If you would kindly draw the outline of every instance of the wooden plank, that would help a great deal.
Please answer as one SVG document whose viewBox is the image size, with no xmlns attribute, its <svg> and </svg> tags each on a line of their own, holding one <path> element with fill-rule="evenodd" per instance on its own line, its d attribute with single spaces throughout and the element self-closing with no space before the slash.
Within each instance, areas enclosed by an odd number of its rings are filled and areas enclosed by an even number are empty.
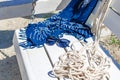
<svg viewBox="0 0 120 80">
<path fill-rule="evenodd" d="M 0 0 L 0 7 L 7 7 L 5 6 L 9 7 L 7 6 L 13 6 L 25 4 L 31 3 L 33 0 Z"/>
<path fill-rule="evenodd" d="M 31 4 L 32 0 L 0 0 L 0 19 L 4 19 L 16 17 L 26 16 L 31 14 L 32 5 Z"/>
<path fill-rule="evenodd" d="M 106 18 L 105 16 L 104 24 L 118 37 L 119 39 L 120 37 L 120 30 L 119 32 L 120 28 L 120 15 L 116 14 L 110 7 L 107 14 Z M 120 6 L 120 0 L 113 0 L 111 5 L 109 6 L 111 7 L 118 11 L 120 14 L 120 9 L 119 4 Z"/>
<path fill-rule="evenodd" d="M 52 70 L 52 67 L 49 61 L 48 56 L 47 56 L 45 51 L 43 47 L 42 48 L 26 49 L 23 48 L 19 46 L 19 42 L 20 44 L 21 40 L 19 40 L 19 30 L 16 30 L 13 43 L 14 43 L 15 48 L 16 52 L 16 54 L 20 70 L 22 78 L 22 80 L 58 80 L 55 78 L 51 78 L 48 74 L 48 72 Z"/>
<path fill-rule="evenodd" d="M 4 19 L 16 17 L 20 17 L 27 16 L 31 15 L 32 5 L 32 1 L 34 0 L 16 0 L 10 1 L 12 0 L 8 1 L 10 0 L 0 0 L 0 19 Z M 35 14 L 39 14 L 46 13 L 53 11 L 55 11 L 59 5 L 62 1 L 63 0 L 38 0 L 36 5 L 35 10 L 36 11 Z M 66 1 L 70 2 L 68 0 Z M 66 6 L 65 4 L 64 6 Z"/>
<path fill-rule="evenodd" d="M 13 43 L 15 50 L 18 63 L 21 74 L 22 79 L 25 80 L 29 80 L 26 70 L 23 59 L 21 53 L 21 52 L 18 41 L 18 33 L 16 31 L 14 34 Z"/>
<path fill-rule="evenodd" d="M 11 1 L 7 0 L 0 0 L 0 12 L 1 16 L 0 14 L 0 19 L 4 19 L 18 17 L 28 16 L 31 15 L 32 6 L 31 2 L 34 0 L 15 0 Z M 49 13 L 56 10 L 60 10 L 65 8 L 69 3 L 71 0 L 38 0 L 35 8 L 35 14 L 38 14 Z M 93 12 L 93 14 L 95 14 L 97 10 L 99 7 L 98 8 L 97 6 Z M 99 6 L 99 2 L 98 5 Z"/>
<path fill-rule="evenodd" d="M 31 3 L 29 3 L 27 4 L 15 6 L 5 7 L 0 7 L 0 19 L 4 19 L 17 17 L 21 17 L 31 15 L 32 6 Z"/>
<path fill-rule="evenodd" d="M 58 10 L 58 9 L 57 9 L 60 4 L 63 0 L 44 0 L 46 1 L 42 0 L 38 0 L 35 8 L 35 14 L 41 14 L 46 13 L 50 13 L 50 12 Z M 63 9 L 66 5 L 62 6 L 64 7 L 58 8 L 60 9 L 59 10 Z M 67 3 L 70 1 L 66 0 L 66 4 Z"/>
</svg>

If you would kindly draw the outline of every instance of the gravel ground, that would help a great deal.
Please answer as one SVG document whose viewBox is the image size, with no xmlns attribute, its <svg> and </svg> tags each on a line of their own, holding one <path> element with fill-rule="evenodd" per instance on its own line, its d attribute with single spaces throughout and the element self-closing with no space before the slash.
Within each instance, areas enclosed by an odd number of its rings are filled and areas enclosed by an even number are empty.
<svg viewBox="0 0 120 80">
<path fill-rule="evenodd" d="M 107 50 L 108 50 L 112 57 L 120 64 L 120 40 L 114 35 L 110 35 L 112 36 L 109 36 L 105 38 L 103 38 L 105 39 L 100 42 L 103 47 Z M 113 40 L 113 38 L 114 38 L 114 39 Z M 119 42 L 118 43 L 118 41 L 119 41 Z"/>
<path fill-rule="evenodd" d="M 23 18 L 19 17 L 20 18 L 15 18 L 3 20 L 0 20 L 0 25 L 1 23 L 0 28 L 0 80 L 21 80 L 21 78 L 18 65 L 16 58 L 16 56 L 13 45 L 13 41 L 12 43 L 14 32 L 15 30 L 26 26 L 29 22 L 30 21 L 28 17 Z M 108 44 L 110 43 L 110 37 L 108 37 L 104 36 L 105 39 L 102 39 L 101 43 L 106 49 L 110 50 L 110 52 L 115 59 L 120 63 L 120 47 L 116 44 L 111 44 L 113 45 Z M 41 21 L 44 19 L 42 18 L 37 18 L 36 17 L 35 22 Z M 45 18 L 49 16 L 43 16 Z"/>
</svg>

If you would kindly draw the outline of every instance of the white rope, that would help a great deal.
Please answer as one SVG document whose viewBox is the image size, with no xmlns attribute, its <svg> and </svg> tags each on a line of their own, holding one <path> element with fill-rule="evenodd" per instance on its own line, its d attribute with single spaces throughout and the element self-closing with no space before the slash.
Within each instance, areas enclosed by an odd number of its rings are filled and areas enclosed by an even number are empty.
<svg viewBox="0 0 120 80">
<path fill-rule="evenodd" d="M 59 57 L 59 61 L 55 63 L 53 70 L 54 75 L 57 77 L 62 78 L 62 77 L 65 78 L 70 78 L 72 80 L 108 80 L 110 76 L 109 75 L 108 70 L 110 67 L 110 61 L 107 57 L 106 58 L 100 50 L 96 49 L 96 51 L 92 51 L 95 49 L 93 49 L 93 45 L 90 45 L 90 43 L 88 48 L 88 44 L 86 49 L 86 46 L 82 47 L 80 51 L 72 50 L 74 51 L 67 52 Z M 96 53 L 93 53 L 94 52 Z"/>
<path fill-rule="evenodd" d="M 95 21 L 94 26 L 98 27 L 96 29 L 96 37 L 94 42 L 89 44 L 88 44 L 81 42 L 83 46 L 79 51 L 75 50 L 75 49 L 71 51 L 67 52 L 59 57 L 59 61 L 55 63 L 54 67 L 53 68 L 53 72 L 56 77 L 63 78 L 68 78 L 72 80 L 109 80 L 110 76 L 108 71 L 110 67 L 110 64 L 111 60 L 107 57 L 104 55 L 102 54 L 104 54 L 99 48 L 99 41 L 101 29 L 100 28 L 104 19 L 106 12 L 107 9 L 110 3 L 109 2 L 111 1 L 107 0 L 106 0 L 104 5 L 103 3 L 103 6 L 99 11 L 97 15 L 98 18 Z"/>
</svg>

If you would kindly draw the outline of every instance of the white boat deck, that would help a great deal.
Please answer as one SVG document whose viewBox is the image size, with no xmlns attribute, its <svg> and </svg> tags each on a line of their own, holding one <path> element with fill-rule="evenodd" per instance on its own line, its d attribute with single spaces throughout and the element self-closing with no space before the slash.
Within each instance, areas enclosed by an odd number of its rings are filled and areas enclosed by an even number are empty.
<svg viewBox="0 0 120 80">
<path fill-rule="evenodd" d="M 19 44 L 21 41 L 19 38 L 19 30 L 16 30 L 15 33 L 13 42 L 14 44 L 15 49 L 18 62 L 22 78 L 22 80 L 58 80 L 57 78 L 53 78 L 48 75 L 48 73 L 52 70 L 52 66 L 57 60 L 58 62 L 58 58 L 62 53 L 63 55 L 65 51 L 66 50 L 55 45 L 51 46 L 45 45 L 44 47 L 38 48 L 29 49 L 25 49 L 19 46 Z M 110 76 L 110 80 L 118 80 L 120 77 L 120 66 L 118 66 L 113 62 L 112 61 L 111 66 L 109 70 Z M 72 36 L 67 36 L 69 35 L 65 36 L 63 36 L 71 41 L 71 43 L 76 41 L 77 43 L 77 39 Z M 76 43 L 74 44 L 78 49 L 81 48 L 81 45 L 78 41 L 77 45 Z M 107 56 L 105 52 L 100 48 L 102 47 L 99 47 L 99 48 L 102 52 L 104 56 Z M 92 40 L 92 38 L 90 38 L 86 41 L 91 42 Z M 61 80 L 63 80 L 62 78 Z"/>
<path fill-rule="evenodd" d="M 53 78 L 48 75 L 48 74 L 52 69 L 53 64 L 57 61 L 58 61 L 58 57 L 65 52 L 65 49 L 57 47 L 56 45 L 51 46 L 45 45 L 41 48 L 25 49 L 19 46 L 19 43 L 24 41 L 19 39 L 19 30 L 16 30 L 15 33 L 13 41 L 15 49 L 18 62 L 22 78 L 22 80 L 58 80 L 57 78 Z M 3 19 L 13 17 L 24 16 L 29 15 L 31 14 L 31 10 L 32 8 L 31 3 L 27 2 L 27 4 L 17 5 L 16 7 L 16 5 L 8 7 L 6 6 L 0 7 L 0 19 Z M 39 4 L 36 7 L 36 14 L 39 13 L 48 13 L 48 12 L 56 10 L 58 8 L 63 9 L 61 8 L 65 7 L 67 3 L 68 4 L 70 0 L 65 0 L 67 2 L 64 2 L 64 0 L 40 0 L 37 3 Z M 120 66 L 116 64 L 114 60 L 113 61 L 111 64 L 111 68 L 109 69 L 110 77 L 111 75 L 110 80 L 118 80 L 120 77 Z M 77 41 L 79 41 L 78 40 L 71 36 L 64 36 L 72 42 Z M 111 23 L 108 21 L 113 20 L 108 18 L 110 17 L 107 17 L 106 17 L 104 22 L 106 26 L 106 24 L 110 24 Z M 104 56 L 108 56 L 110 54 L 108 54 L 101 49 L 101 47 L 98 48 L 103 52 Z M 97 10 L 98 10 L 99 6 L 99 4 L 93 12 L 94 15 Z M 88 24 L 91 24 L 92 19 L 90 17 L 88 20 Z M 78 45 L 74 44 L 78 47 L 76 48 L 81 48 L 81 44 L 80 43 L 76 44 Z M 88 42 L 91 42 L 92 40 L 92 38 L 90 38 L 89 37 Z M 114 31 L 116 32 L 120 29 L 116 28 L 118 30 Z M 108 15 L 109 16 L 110 13 L 107 13 Z M 15 13 L 13 12 L 16 11 Z M 1 5 L 1 1 L 0 3 Z M 58 6 L 59 4 L 59 8 Z M 9 16 L 8 14 L 9 12 Z M 108 25 L 110 26 L 112 25 Z M 112 26 L 114 26 L 113 24 Z M 63 80 L 62 78 L 61 80 Z"/>
</svg>

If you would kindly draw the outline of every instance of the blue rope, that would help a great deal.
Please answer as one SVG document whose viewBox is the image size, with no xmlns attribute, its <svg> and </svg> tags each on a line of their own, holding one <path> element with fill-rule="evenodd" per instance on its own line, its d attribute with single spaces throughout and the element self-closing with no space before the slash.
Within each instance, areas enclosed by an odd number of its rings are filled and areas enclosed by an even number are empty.
<svg viewBox="0 0 120 80">
<path fill-rule="evenodd" d="M 90 12 L 87 12 L 83 7 L 83 11 L 81 8 L 79 12 L 79 6 L 83 1 L 86 2 L 83 0 L 72 0 L 68 6 L 61 12 L 45 20 L 45 21 L 32 24 L 28 24 L 28 27 L 27 25 L 25 32 L 24 30 L 22 31 L 21 29 L 20 38 L 22 39 L 26 39 L 27 41 L 20 43 L 20 47 L 21 46 L 25 48 L 31 48 L 38 47 L 42 47 L 44 44 L 45 43 L 49 45 L 54 45 L 56 43 L 57 46 L 64 48 L 69 46 L 70 41 L 66 39 L 64 39 L 62 38 L 63 34 L 73 35 L 74 36 L 78 39 L 81 40 L 85 40 L 87 38 L 91 37 L 92 35 L 90 28 L 84 24 L 76 23 L 78 19 L 79 20 L 83 20 L 82 23 L 85 21 L 86 21 L 87 18 L 90 14 L 94 7 L 95 7 L 95 3 L 97 3 L 97 0 L 90 0 L 90 2 L 86 4 L 88 5 L 84 7 L 86 8 L 85 9 L 86 9 Z M 76 8 L 78 8 L 79 13 L 84 12 L 85 15 L 78 15 L 78 18 L 76 18 L 76 21 L 71 21 L 75 18 L 73 17 L 78 13 L 75 13 Z M 80 17 L 84 18 L 84 20 L 82 19 L 80 19 Z M 93 4 L 94 6 L 91 7 L 91 4 Z"/>
</svg>

